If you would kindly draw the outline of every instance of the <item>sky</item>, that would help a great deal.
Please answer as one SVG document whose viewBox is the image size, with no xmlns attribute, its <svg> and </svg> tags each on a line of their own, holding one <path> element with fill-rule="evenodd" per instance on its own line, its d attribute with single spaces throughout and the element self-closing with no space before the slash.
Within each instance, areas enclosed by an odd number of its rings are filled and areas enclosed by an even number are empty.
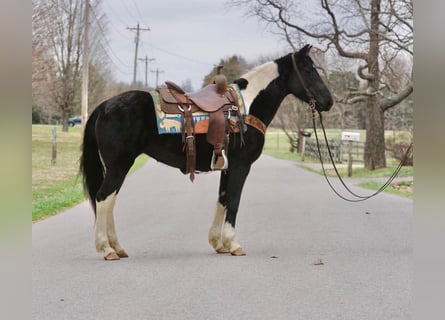
<svg viewBox="0 0 445 320">
<path fill-rule="evenodd" d="M 159 70 L 158 85 L 167 80 L 172 81 L 180 85 L 187 79 L 191 80 L 192 85 L 195 90 L 201 87 L 204 78 L 222 58 L 227 58 L 235 54 L 239 55 L 251 63 L 264 56 L 276 56 L 286 51 L 287 45 L 280 37 L 267 30 L 265 24 L 261 22 L 255 17 L 247 17 L 245 7 L 228 7 L 226 1 L 194 0 L 168 0 L 158 1 L 136 0 L 103 0 L 102 8 L 107 17 L 108 22 L 107 31 L 109 56 L 113 62 L 112 69 L 114 80 L 132 83 L 135 48 L 135 38 L 136 32 L 126 28 L 136 28 L 138 23 L 144 30 L 149 27 L 150 31 L 141 31 L 138 54 L 139 59 L 156 59 L 148 64 L 148 86 L 156 86 L 156 74 L 155 70 Z M 145 82 L 145 62 L 138 60 L 137 67 L 137 81 Z"/>
</svg>

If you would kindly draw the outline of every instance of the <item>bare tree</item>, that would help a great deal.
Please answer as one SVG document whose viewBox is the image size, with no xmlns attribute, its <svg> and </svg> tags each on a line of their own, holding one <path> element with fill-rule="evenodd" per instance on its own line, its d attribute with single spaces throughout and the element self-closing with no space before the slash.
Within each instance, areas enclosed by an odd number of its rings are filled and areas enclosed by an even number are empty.
<svg viewBox="0 0 445 320">
<path fill-rule="evenodd" d="M 286 38 L 291 46 L 295 48 L 294 44 L 309 39 L 316 40 L 324 50 L 334 52 L 341 57 L 357 61 L 357 74 L 366 85 L 353 89 L 348 96 L 347 103 L 353 103 L 364 102 L 366 109 L 366 124 L 365 167 L 371 170 L 386 166 L 384 130 L 384 113 L 391 108 L 398 104 L 412 93 L 413 89 L 411 77 L 406 82 L 404 86 L 395 92 L 383 91 L 387 86 L 382 69 L 396 57 L 410 61 L 413 54 L 413 7 L 412 0 L 329 0 L 309 1 L 269 0 L 231 0 L 233 4 L 246 6 L 252 14 L 257 16 Z"/>
<path fill-rule="evenodd" d="M 48 11 L 46 24 L 49 28 L 50 39 L 57 68 L 57 84 L 56 88 L 53 92 L 54 98 L 62 113 L 62 119 L 63 131 L 68 131 L 68 118 L 71 114 L 76 103 L 76 91 L 79 87 L 79 83 L 81 75 L 81 66 L 83 31 L 83 0 L 52 0 L 48 2 Z"/>
<path fill-rule="evenodd" d="M 68 131 L 68 117 L 80 110 L 80 87 L 82 64 L 84 11 L 86 0 L 33 0 L 33 99 L 40 105 L 56 106 L 61 116 L 64 131 Z M 104 97 L 99 93 L 104 91 L 107 76 L 106 67 L 107 56 L 104 54 L 105 50 L 101 44 L 101 38 L 105 37 L 103 17 L 97 13 L 101 1 L 95 1 L 92 6 L 93 19 L 89 20 L 91 24 L 90 33 L 91 44 L 90 53 L 91 61 L 93 65 L 89 90 L 92 95 L 92 101 L 96 102 Z"/>
<path fill-rule="evenodd" d="M 40 1 L 33 0 L 32 29 L 32 99 L 33 107 L 39 108 L 39 117 L 43 121 L 50 123 L 52 116 L 56 114 L 58 110 L 50 94 L 53 90 L 54 78 L 56 73 L 55 70 L 55 62 L 51 53 L 51 45 L 48 40 L 47 31 L 45 24 L 47 11 Z"/>
</svg>

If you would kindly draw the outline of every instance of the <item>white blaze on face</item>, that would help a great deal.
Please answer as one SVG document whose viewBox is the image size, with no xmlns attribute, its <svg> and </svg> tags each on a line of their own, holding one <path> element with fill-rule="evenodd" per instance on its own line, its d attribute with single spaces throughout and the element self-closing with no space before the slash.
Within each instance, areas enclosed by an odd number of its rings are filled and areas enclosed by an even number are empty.
<svg viewBox="0 0 445 320">
<path fill-rule="evenodd" d="M 271 81 L 275 79 L 279 76 L 277 63 L 271 61 L 256 67 L 250 71 L 246 74 L 241 77 L 248 81 L 247 88 L 241 91 L 247 110 L 246 110 L 249 114 L 249 109 L 254 99 L 259 93 L 262 90 L 266 88 Z"/>
</svg>

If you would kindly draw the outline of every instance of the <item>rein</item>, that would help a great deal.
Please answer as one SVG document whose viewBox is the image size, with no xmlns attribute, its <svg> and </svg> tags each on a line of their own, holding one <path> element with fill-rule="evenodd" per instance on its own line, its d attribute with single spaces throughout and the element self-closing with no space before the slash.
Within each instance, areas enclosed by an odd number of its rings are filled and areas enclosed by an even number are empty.
<svg viewBox="0 0 445 320">
<path fill-rule="evenodd" d="M 312 118 L 315 136 L 316 138 L 318 153 L 324 176 L 328 184 L 337 196 L 346 201 L 351 202 L 359 202 L 367 200 L 377 195 L 385 190 L 392 182 L 396 178 L 411 152 L 413 147 L 413 143 L 410 144 L 405 153 L 403 158 L 395 170 L 385 183 L 375 192 L 370 195 L 366 196 L 359 195 L 350 190 L 344 181 L 339 173 L 335 164 L 331 150 L 328 143 L 326 134 L 325 129 L 323 124 L 321 112 L 317 111 L 319 115 L 320 122 L 322 129 L 324 137 L 325 142 L 328 150 L 329 157 L 336 173 L 336 175 L 344 187 L 355 199 L 346 198 L 339 193 L 334 187 L 331 183 L 327 175 L 322 158 L 319 139 L 318 136 L 315 121 L 315 111 L 316 110 L 312 109 Z"/>
<path fill-rule="evenodd" d="M 342 199 L 349 202 L 359 202 L 367 200 L 377 195 L 385 190 L 392 182 L 396 178 L 411 152 L 413 147 L 413 143 L 410 144 L 405 153 L 403 158 L 395 170 L 385 183 L 375 192 L 370 195 L 366 196 L 359 195 L 353 192 L 346 184 L 339 173 L 335 164 L 331 150 L 329 146 L 325 130 L 322 119 L 322 115 L 320 111 L 316 110 L 316 99 L 310 90 L 307 88 L 296 63 L 294 54 L 291 54 L 292 60 L 293 68 L 309 100 L 309 104 L 311 108 L 313 126 L 317 144 L 317 148 L 320 161 L 322 168 L 323 174 L 328 184 L 335 194 Z M 331 183 L 327 175 L 322 158 L 320 144 L 317 132 L 315 117 L 315 112 L 318 112 L 321 125 L 330 160 L 336 173 L 336 175 L 344 187 L 355 199 L 348 198 L 340 194 Z"/>
</svg>

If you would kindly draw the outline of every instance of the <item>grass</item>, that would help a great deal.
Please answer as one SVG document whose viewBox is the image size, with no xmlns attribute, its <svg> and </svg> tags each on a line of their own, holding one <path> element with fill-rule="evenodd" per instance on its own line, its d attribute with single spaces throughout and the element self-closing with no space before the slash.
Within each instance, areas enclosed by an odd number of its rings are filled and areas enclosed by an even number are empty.
<svg viewBox="0 0 445 320">
<path fill-rule="evenodd" d="M 85 199 L 82 186 L 82 180 L 78 173 L 80 153 L 81 137 L 81 130 L 79 126 L 74 127 L 69 129 L 69 132 L 62 132 L 61 126 L 56 126 L 57 140 L 57 159 L 55 164 L 51 164 L 52 144 L 52 130 L 53 126 L 45 125 L 32 125 L 32 221 L 36 221 L 55 214 L 79 203 Z M 135 171 L 147 161 L 148 157 L 144 155 L 137 158 L 135 163 L 131 169 L 130 173 Z"/>
<path fill-rule="evenodd" d="M 380 178 L 386 178 L 391 176 L 395 170 L 397 166 L 389 166 L 389 167 L 377 169 L 372 171 L 362 167 L 354 167 L 352 171 L 352 178 L 367 178 L 371 179 Z M 401 168 L 399 172 L 398 177 L 409 177 L 413 176 L 413 167 L 406 166 Z M 343 166 L 341 167 L 336 163 L 337 171 L 338 171 L 341 177 L 347 177 L 347 168 Z M 301 167 L 305 169 L 316 173 L 323 174 L 321 170 L 313 168 L 301 162 Z M 329 177 L 337 177 L 335 169 L 327 168 L 327 164 L 325 164 L 326 172 Z"/>
<path fill-rule="evenodd" d="M 304 163 L 301 158 L 301 155 L 295 152 L 290 152 L 290 145 L 287 136 L 278 130 L 274 130 L 267 133 L 263 152 L 268 155 L 281 159 L 294 161 L 298 163 L 305 169 L 318 174 L 322 174 L 321 170 L 312 168 L 311 164 L 315 163 L 319 164 L 319 159 L 313 159 L 306 157 Z M 371 171 L 361 167 L 354 167 L 352 177 L 354 178 L 369 179 L 370 181 L 361 183 L 360 186 L 373 190 L 378 190 L 383 184 L 382 179 L 390 177 L 396 168 L 399 162 L 394 159 L 387 159 L 388 167 Z M 397 177 L 410 177 L 405 181 L 401 181 L 393 186 L 389 186 L 385 191 L 406 197 L 412 197 L 413 193 L 413 188 L 398 188 L 407 184 L 412 186 L 413 167 L 402 167 Z M 387 138 L 393 137 L 406 142 L 409 138 L 409 133 L 388 131 L 384 133 Z M 341 130 L 333 129 L 335 130 L 326 130 L 328 139 L 339 139 L 341 136 Z M 342 177 L 347 177 L 347 168 L 343 165 L 337 165 L 337 169 Z M 360 137 L 363 142 L 365 138 L 365 131 L 361 130 L 344 130 L 352 132 L 360 132 Z M 336 177 L 335 169 L 326 169 L 328 176 L 332 177 Z M 326 163 L 324 167 L 328 167 Z"/>
<path fill-rule="evenodd" d="M 286 135 L 281 131 L 275 131 L 269 130 L 266 134 L 265 144 L 263 149 L 263 153 L 284 160 L 301 161 L 301 155 L 295 152 L 290 152 L 290 146 L 289 141 Z"/>
<path fill-rule="evenodd" d="M 392 184 L 385 189 L 385 192 L 409 198 L 413 198 L 413 185 L 412 181 L 402 181 L 396 184 Z M 359 186 L 373 190 L 378 190 L 382 187 L 383 183 L 382 182 L 374 181 L 370 181 L 359 184 Z"/>
</svg>

